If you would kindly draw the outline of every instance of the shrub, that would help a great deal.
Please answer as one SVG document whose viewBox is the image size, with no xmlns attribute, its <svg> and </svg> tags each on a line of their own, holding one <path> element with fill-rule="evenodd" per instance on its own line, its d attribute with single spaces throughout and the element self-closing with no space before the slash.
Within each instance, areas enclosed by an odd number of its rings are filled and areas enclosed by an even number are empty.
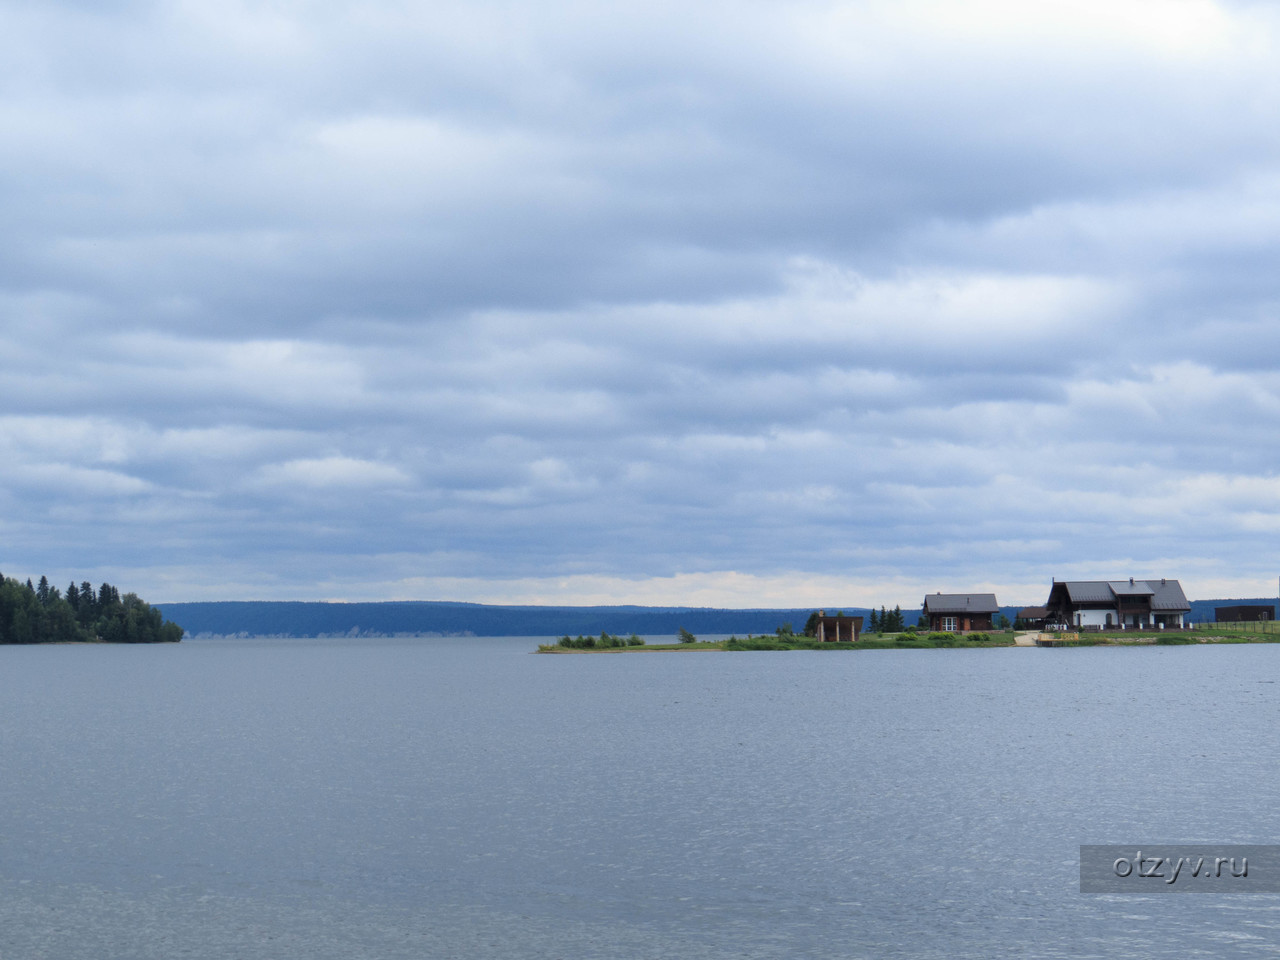
<svg viewBox="0 0 1280 960">
<path fill-rule="evenodd" d="M 554 646 L 571 649 L 592 649 L 599 648 L 608 649 L 644 645 L 646 640 L 633 633 L 630 637 L 625 638 L 602 632 L 599 637 L 585 637 L 581 635 L 573 639 L 567 635 L 560 638 Z"/>
<path fill-rule="evenodd" d="M 780 641 L 775 638 L 764 637 L 758 638 L 750 637 L 743 639 L 734 637 L 725 643 L 724 649 L 742 651 L 769 651 L 794 649 L 796 645 Z"/>
</svg>

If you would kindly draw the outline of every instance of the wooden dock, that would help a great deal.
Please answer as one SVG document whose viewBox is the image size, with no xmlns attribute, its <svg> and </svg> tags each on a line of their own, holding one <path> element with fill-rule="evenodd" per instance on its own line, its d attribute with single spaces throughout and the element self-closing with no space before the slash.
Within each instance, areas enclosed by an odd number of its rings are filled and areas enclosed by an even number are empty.
<svg viewBox="0 0 1280 960">
<path fill-rule="evenodd" d="M 1064 633 L 1057 635 L 1042 633 L 1035 638 L 1035 645 L 1044 647 L 1067 646 L 1080 643 L 1080 633 Z"/>
</svg>

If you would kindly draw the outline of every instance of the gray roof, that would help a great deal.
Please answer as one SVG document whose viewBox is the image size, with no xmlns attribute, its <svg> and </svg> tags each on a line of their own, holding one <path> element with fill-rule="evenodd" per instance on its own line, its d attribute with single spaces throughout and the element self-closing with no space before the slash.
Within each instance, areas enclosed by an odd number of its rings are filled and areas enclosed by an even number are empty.
<svg viewBox="0 0 1280 960">
<path fill-rule="evenodd" d="M 1190 605 L 1186 598 L 1178 580 L 1146 581 L 1152 587 L 1154 594 L 1151 604 L 1152 610 L 1181 611 L 1190 611 Z"/>
<path fill-rule="evenodd" d="M 1150 606 L 1152 610 L 1171 611 L 1190 611 L 1190 605 L 1186 599 L 1178 580 L 1167 579 L 1125 581 L 1067 581 L 1063 584 L 1072 603 L 1110 603 L 1122 596 L 1151 596 Z"/>
<path fill-rule="evenodd" d="M 1111 603 L 1115 600 L 1115 595 L 1112 591 L 1107 581 L 1066 581 L 1065 586 L 1068 597 L 1074 603 L 1104 602 Z"/>
<path fill-rule="evenodd" d="M 1136 580 L 1129 580 L 1125 581 L 1109 581 L 1108 585 L 1116 596 L 1152 596 L 1155 592 L 1148 581 Z"/>
<path fill-rule="evenodd" d="M 997 613 L 999 608 L 995 595 L 990 593 L 950 594 L 935 593 L 926 596 L 923 607 L 926 613 Z"/>
</svg>

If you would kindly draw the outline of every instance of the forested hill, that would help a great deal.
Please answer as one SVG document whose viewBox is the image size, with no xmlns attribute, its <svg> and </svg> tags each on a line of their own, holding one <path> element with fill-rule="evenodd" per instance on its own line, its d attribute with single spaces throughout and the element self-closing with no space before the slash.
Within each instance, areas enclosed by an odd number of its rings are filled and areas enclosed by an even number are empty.
<svg viewBox="0 0 1280 960">
<path fill-rule="evenodd" d="M 572 607 L 534 606 L 506 606 L 437 601 L 345 603 L 249 601 L 172 603 L 160 605 L 165 615 L 181 621 L 190 635 L 236 636 L 241 635 L 299 637 L 322 636 L 381 636 L 402 635 L 549 636 L 609 633 L 653 636 L 674 635 L 682 627 L 696 634 L 770 633 L 786 622 L 800 630 L 812 608 L 736 610 L 680 607 L 607 606 Z M 868 611 L 844 608 L 847 613 L 864 616 Z"/>
<path fill-rule="evenodd" d="M 682 627 L 698 635 L 769 633 L 786 623 L 800 630 L 814 608 L 775 608 L 739 609 L 627 606 L 567 606 L 495 605 L 440 601 L 356 602 L 223 601 L 166 603 L 159 606 L 165 615 L 182 623 L 190 636 L 276 636 L 281 637 L 418 635 L 457 636 L 525 636 L 596 635 L 603 631 L 619 635 L 672 636 Z M 1193 601 L 1193 621 L 1213 620 L 1212 606 L 1256 601 Z M 870 609 L 857 607 L 826 606 L 828 613 L 841 612 L 865 618 L 870 629 Z M 902 609 L 904 624 L 916 624 L 920 609 Z M 1003 606 L 1000 611 L 1011 620 L 1017 615 L 1018 606 Z"/>
<path fill-rule="evenodd" d="M 133 643 L 176 642 L 182 638 L 184 630 L 174 623 L 165 621 L 159 609 L 152 607 L 132 593 L 121 595 L 114 586 L 104 582 L 96 591 L 89 582 L 69 585 L 65 594 L 42 577 L 38 585 L 0 576 L 0 643 L 17 644 L 56 642 L 96 642 Z"/>
</svg>

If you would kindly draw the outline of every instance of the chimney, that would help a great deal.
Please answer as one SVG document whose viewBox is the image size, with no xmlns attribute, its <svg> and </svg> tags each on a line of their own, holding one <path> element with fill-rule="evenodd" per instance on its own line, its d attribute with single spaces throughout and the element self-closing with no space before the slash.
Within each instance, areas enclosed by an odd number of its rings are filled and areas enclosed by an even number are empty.
<svg viewBox="0 0 1280 960">
<path fill-rule="evenodd" d="M 1133 577 L 1129 577 L 1129 582 L 1130 586 L 1133 586 L 1135 581 Z"/>
</svg>

